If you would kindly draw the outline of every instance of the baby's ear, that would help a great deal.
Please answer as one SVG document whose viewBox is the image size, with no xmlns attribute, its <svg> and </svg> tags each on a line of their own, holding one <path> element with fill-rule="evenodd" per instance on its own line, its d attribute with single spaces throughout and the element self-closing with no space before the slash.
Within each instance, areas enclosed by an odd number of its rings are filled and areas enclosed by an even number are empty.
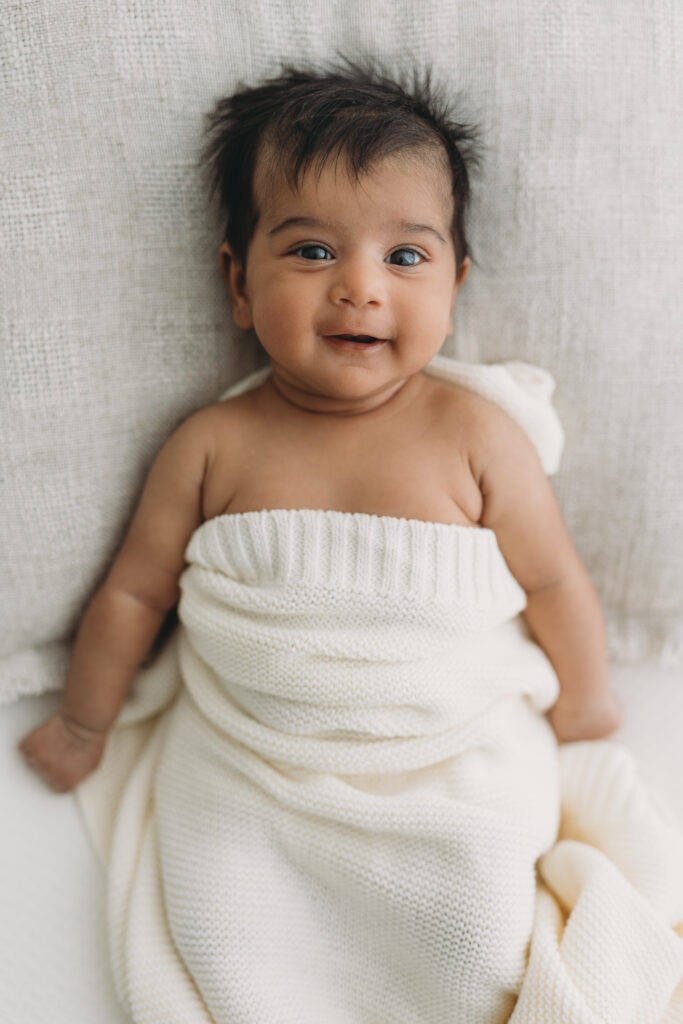
<svg viewBox="0 0 683 1024">
<path fill-rule="evenodd" d="M 465 257 L 457 270 L 456 277 L 453 287 L 450 315 L 451 315 L 450 326 L 450 331 L 453 331 L 454 327 L 453 319 L 454 309 L 458 293 L 468 274 L 470 266 L 470 257 Z"/>
<path fill-rule="evenodd" d="M 464 283 L 469 271 L 471 262 L 469 256 L 465 256 L 457 271 L 456 278 L 456 289 L 454 299 L 461 287 Z"/>
<path fill-rule="evenodd" d="M 228 243 L 224 242 L 221 246 L 219 252 L 219 263 L 221 272 L 226 282 L 230 296 L 234 321 L 237 326 L 246 330 L 253 327 L 253 321 L 251 313 L 251 306 L 246 286 L 246 275 L 241 263 L 233 253 Z"/>
</svg>

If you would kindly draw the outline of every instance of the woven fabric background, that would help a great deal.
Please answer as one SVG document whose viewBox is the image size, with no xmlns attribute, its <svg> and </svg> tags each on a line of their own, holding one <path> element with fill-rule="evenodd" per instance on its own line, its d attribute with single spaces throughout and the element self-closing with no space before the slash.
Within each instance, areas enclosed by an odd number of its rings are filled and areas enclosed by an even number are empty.
<svg viewBox="0 0 683 1024">
<path fill-rule="evenodd" d="M 477 262 L 458 301 L 455 335 L 444 350 L 468 361 L 526 360 L 550 369 L 557 381 L 556 403 L 567 432 L 565 460 L 555 485 L 566 519 L 607 610 L 614 657 L 683 664 L 682 410 L 683 152 L 683 7 L 675 0 L 536 3 L 531 0 L 328 0 L 250 0 L 245 2 L 158 0 L 29 0 L 4 5 L 0 30 L 0 656 L 0 700 L 61 685 L 70 637 L 85 602 L 114 555 L 149 462 L 178 421 L 259 364 L 258 352 L 233 329 L 216 260 L 221 228 L 208 211 L 196 165 L 204 114 L 222 93 L 276 71 L 280 61 L 369 53 L 399 67 L 432 65 L 447 87 L 462 95 L 462 116 L 481 122 L 485 141 L 484 165 L 476 185 L 470 235 Z"/>
</svg>

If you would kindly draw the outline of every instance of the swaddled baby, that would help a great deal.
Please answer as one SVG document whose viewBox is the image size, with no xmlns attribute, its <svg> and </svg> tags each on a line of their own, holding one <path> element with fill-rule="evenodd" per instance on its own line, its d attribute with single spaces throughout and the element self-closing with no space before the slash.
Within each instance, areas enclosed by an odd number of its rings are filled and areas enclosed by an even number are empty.
<svg viewBox="0 0 683 1024">
<path fill-rule="evenodd" d="M 213 112 L 205 158 L 228 221 L 219 258 L 238 327 L 256 332 L 270 365 L 182 424 L 157 456 L 122 547 L 80 624 L 61 708 L 20 744 L 27 761 L 58 791 L 70 790 L 97 767 L 114 724 L 102 766 L 78 793 L 94 791 L 95 817 L 108 822 L 109 930 L 117 988 L 128 1011 L 139 1024 L 250 1024 L 508 1021 L 557 1021 L 574 999 L 587 1008 L 594 961 L 616 929 L 640 964 L 639 991 L 651 992 L 652 958 L 671 957 L 657 996 L 663 1006 L 683 957 L 678 938 L 648 910 L 660 946 L 650 940 L 635 897 L 627 930 L 622 908 L 631 896 L 625 876 L 599 851 L 557 844 L 562 760 L 578 797 L 561 808 L 576 837 L 606 817 L 583 797 L 623 771 L 580 752 L 601 753 L 599 744 L 568 744 L 560 754 L 543 712 L 560 740 L 597 739 L 617 728 L 620 713 L 609 685 L 604 625 L 595 592 L 566 532 L 539 454 L 550 439 L 527 430 L 524 391 L 505 368 L 469 367 L 438 356 L 471 262 L 464 228 L 474 131 L 457 123 L 426 82 L 406 86 L 351 65 L 328 72 L 292 71 L 221 101 Z M 159 659 L 167 695 L 130 764 L 118 745 L 134 699 L 119 718 L 124 699 L 167 614 L 181 596 L 176 661 Z M 572 932 L 589 969 L 583 973 L 557 953 L 560 904 L 572 911 Z M 622 956 L 600 990 L 626 993 L 631 960 Z M 493 402 L 494 382 L 504 380 L 511 401 Z M 648 860 L 641 892 L 664 869 Z M 111 770 L 126 782 L 112 807 Z M 621 824 L 612 850 L 632 851 Z M 647 842 L 676 864 L 676 846 Z M 632 828 L 638 850 L 644 834 L 640 817 Z M 556 422 L 547 402 L 540 426 Z"/>
<path fill-rule="evenodd" d="M 351 66 L 328 73 L 291 72 L 219 102 L 213 115 L 206 157 L 228 223 L 219 257 L 238 327 L 253 330 L 270 358 L 271 372 L 258 388 L 195 413 L 173 434 L 154 462 L 125 541 L 81 622 L 60 710 L 21 742 L 24 756 L 55 790 L 69 790 L 95 768 L 133 677 L 177 597 L 187 543 L 199 525 L 221 514 L 273 508 L 331 509 L 491 529 L 508 566 L 526 594 L 526 622 L 558 674 L 561 694 L 548 716 L 559 740 L 595 739 L 614 731 L 621 716 L 609 685 L 604 626 L 596 594 L 570 540 L 535 449 L 521 429 L 493 403 L 422 372 L 450 333 L 455 302 L 470 265 L 465 228 L 473 131 L 457 123 L 425 82 L 409 88 Z"/>
</svg>

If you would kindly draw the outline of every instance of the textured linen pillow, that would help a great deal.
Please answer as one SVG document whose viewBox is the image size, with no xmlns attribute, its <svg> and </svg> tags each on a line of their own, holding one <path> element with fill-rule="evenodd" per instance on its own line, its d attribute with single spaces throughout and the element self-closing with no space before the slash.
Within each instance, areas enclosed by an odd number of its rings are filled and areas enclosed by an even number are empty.
<svg viewBox="0 0 683 1024">
<path fill-rule="evenodd" d="M 289 61 L 371 53 L 390 66 L 433 66 L 439 78 L 464 98 L 462 116 L 482 123 L 487 150 L 472 209 L 471 234 L 477 262 L 458 303 L 456 335 L 443 350 L 472 361 L 528 360 L 549 369 L 558 380 L 557 403 L 568 437 L 564 466 L 555 483 L 565 516 L 606 606 L 615 657 L 651 656 L 681 664 L 683 551 L 678 511 L 681 506 L 681 283 L 683 271 L 680 117 L 683 83 L 675 58 L 683 45 L 683 9 L 673 0 L 538 5 L 529 0 L 452 0 L 283 4 L 254 0 L 247 6 L 207 0 L 189 10 L 181 0 L 119 0 L 109 4 L 37 1 L 5 9 L 0 44 L 0 108 L 3 112 L 0 176 L 0 552 L 0 700 L 61 686 L 70 638 L 82 608 L 114 554 L 149 462 L 178 421 L 260 363 L 256 348 L 233 329 L 216 259 L 221 227 L 207 212 L 196 164 L 204 113 L 239 81 L 254 81 Z"/>
</svg>

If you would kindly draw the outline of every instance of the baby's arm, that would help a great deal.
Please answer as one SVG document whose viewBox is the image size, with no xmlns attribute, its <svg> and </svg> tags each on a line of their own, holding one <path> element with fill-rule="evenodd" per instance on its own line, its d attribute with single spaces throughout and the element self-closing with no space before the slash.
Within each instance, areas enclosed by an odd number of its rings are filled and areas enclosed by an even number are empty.
<svg viewBox="0 0 683 1024">
<path fill-rule="evenodd" d="M 610 688 L 605 626 L 599 602 L 587 572 L 575 550 L 560 513 L 550 484 L 528 437 L 500 411 L 488 409 L 481 434 L 482 444 L 478 476 L 483 499 L 482 525 L 493 529 L 508 566 L 528 596 L 525 616 L 533 634 L 554 667 L 560 683 L 560 695 L 548 716 L 559 740 L 597 739 L 612 732 L 621 723 L 619 704 Z"/>
<path fill-rule="evenodd" d="M 116 718 L 135 673 L 152 644 L 169 609 L 177 602 L 179 591 L 178 580 L 184 565 L 184 551 L 192 534 L 201 521 L 202 487 L 211 450 L 210 410 L 203 411 L 185 422 L 162 448 L 151 469 L 138 506 L 122 546 L 106 578 L 87 607 L 78 630 L 61 706 L 51 718 L 24 738 L 19 747 L 28 762 L 56 792 L 70 790 L 98 764 L 103 751 L 107 733 Z"/>
</svg>

